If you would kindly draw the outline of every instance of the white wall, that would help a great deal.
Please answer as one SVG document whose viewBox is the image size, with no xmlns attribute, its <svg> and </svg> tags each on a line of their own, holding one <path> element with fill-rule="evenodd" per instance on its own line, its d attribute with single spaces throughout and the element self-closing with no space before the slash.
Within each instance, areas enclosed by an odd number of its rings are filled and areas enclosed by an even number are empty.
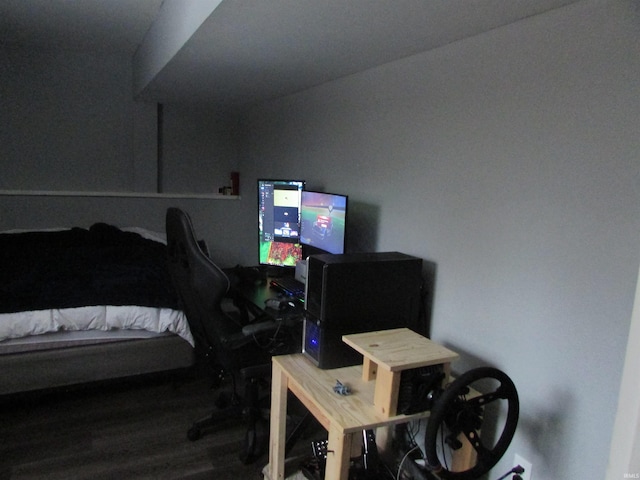
<svg viewBox="0 0 640 480">
<path fill-rule="evenodd" d="M 615 480 L 631 475 L 640 476 L 640 383 L 638 383 L 637 373 L 640 368 L 640 350 L 636 347 L 640 339 L 640 282 L 636 287 L 636 292 L 622 378 L 618 401 L 618 406 L 614 426 L 606 480 Z"/>
<path fill-rule="evenodd" d="M 431 336 L 464 355 L 456 367 L 459 372 L 480 364 L 491 364 L 503 369 L 514 379 L 521 395 L 521 418 L 516 438 L 493 477 L 509 469 L 516 451 L 533 463 L 535 480 L 567 478 L 604 478 L 639 264 L 640 209 L 638 112 L 640 108 L 639 14 L 631 0 L 603 2 L 587 0 L 571 6 L 259 106 L 246 115 L 241 169 L 246 186 L 262 175 L 306 178 L 310 185 L 349 195 L 370 218 L 355 218 L 360 231 L 368 221 L 375 224 L 373 249 L 405 251 L 438 264 Z"/>
</svg>

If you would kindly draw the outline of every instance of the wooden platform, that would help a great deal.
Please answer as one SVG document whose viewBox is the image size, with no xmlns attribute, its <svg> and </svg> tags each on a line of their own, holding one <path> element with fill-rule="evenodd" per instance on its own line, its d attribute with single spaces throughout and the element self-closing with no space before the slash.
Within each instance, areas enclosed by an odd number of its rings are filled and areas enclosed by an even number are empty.
<svg viewBox="0 0 640 480">
<path fill-rule="evenodd" d="M 378 413 L 388 418 L 396 415 L 400 382 L 402 371 L 426 366 L 443 364 L 447 378 L 450 370 L 450 362 L 458 358 L 458 354 L 406 328 L 347 335 L 343 336 L 343 341 L 363 355 L 362 377 L 365 382 L 375 381 L 375 388 L 373 402 L 374 407 Z"/>
<path fill-rule="evenodd" d="M 326 478 L 333 480 L 347 479 L 349 472 L 349 460 L 353 456 L 355 443 L 354 438 L 363 431 L 410 421 L 428 416 L 428 411 L 407 415 L 396 413 L 401 373 L 407 369 L 444 363 L 447 371 L 449 363 L 459 355 L 407 329 L 397 329 L 344 336 L 343 340 L 364 355 L 364 364 L 327 370 L 319 369 L 303 354 L 286 355 L 273 358 L 270 443 L 269 464 L 265 471 L 265 477 L 272 480 L 283 480 L 285 473 L 284 449 L 285 445 L 287 402 L 287 392 L 291 391 L 313 415 L 329 433 Z M 350 395 L 341 395 L 333 390 L 337 380 L 350 388 Z"/>
</svg>

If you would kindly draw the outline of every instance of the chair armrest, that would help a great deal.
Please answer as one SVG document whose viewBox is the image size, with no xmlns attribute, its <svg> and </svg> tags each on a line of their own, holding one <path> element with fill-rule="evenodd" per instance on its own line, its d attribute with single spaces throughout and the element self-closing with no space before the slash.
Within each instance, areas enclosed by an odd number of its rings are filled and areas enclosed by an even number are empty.
<svg viewBox="0 0 640 480">
<path fill-rule="evenodd" d="M 242 333 L 246 336 L 250 336 L 265 331 L 278 329 L 281 323 L 274 320 L 267 320 L 262 322 L 254 323 L 247 325 L 242 328 Z"/>
</svg>

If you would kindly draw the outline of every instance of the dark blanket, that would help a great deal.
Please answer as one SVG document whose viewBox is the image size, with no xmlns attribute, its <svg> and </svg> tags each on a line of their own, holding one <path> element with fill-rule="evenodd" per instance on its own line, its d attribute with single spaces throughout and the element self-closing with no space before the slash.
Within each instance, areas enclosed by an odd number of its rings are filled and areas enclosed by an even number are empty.
<svg viewBox="0 0 640 480">
<path fill-rule="evenodd" d="M 146 239 L 136 233 L 124 232 L 117 228 L 106 224 L 95 224 L 89 229 L 76 228 L 57 232 L 32 232 L 12 234 L 0 234 L 0 314 L 20 311 L 102 305 L 132 305 L 180 309 L 177 297 L 172 285 L 167 265 L 166 246 L 161 243 Z"/>
</svg>

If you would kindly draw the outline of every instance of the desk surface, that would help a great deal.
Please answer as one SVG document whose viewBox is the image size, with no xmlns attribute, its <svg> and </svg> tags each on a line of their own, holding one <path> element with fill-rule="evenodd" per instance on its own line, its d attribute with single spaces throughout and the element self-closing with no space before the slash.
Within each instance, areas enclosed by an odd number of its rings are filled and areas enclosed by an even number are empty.
<svg viewBox="0 0 640 480">
<path fill-rule="evenodd" d="M 270 285 L 271 280 L 278 277 L 267 277 L 261 281 L 254 282 L 242 281 L 238 281 L 233 288 L 247 301 L 261 309 L 265 309 L 266 300 L 277 298 L 290 298 Z M 304 311 L 304 303 L 298 300 L 295 300 L 296 306 L 295 310 L 301 313 Z"/>
<path fill-rule="evenodd" d="M 428 416 L 430 412 L 423 412 L 411 415 L 398 415 L 390 417 L 386 417 L 378 412 L 373 405 L 375 382 L 365 382 L 362 378 L 362 365 L 352 366 L 329 370 L 318 369 L 315 365 L 302 354 L 295 354 L 273 357 L 273 362 L 279 366 L 287 377 L 288 387 L 314 415 L 327 430 L 332 425 L 345 433 L 350 433 L 392 424 L 406 422 L 412 419 Z M 347 396 L 336 394 L 333 389 L 337 379 L 351 389 L 352 394 Z"/>
</svg>

